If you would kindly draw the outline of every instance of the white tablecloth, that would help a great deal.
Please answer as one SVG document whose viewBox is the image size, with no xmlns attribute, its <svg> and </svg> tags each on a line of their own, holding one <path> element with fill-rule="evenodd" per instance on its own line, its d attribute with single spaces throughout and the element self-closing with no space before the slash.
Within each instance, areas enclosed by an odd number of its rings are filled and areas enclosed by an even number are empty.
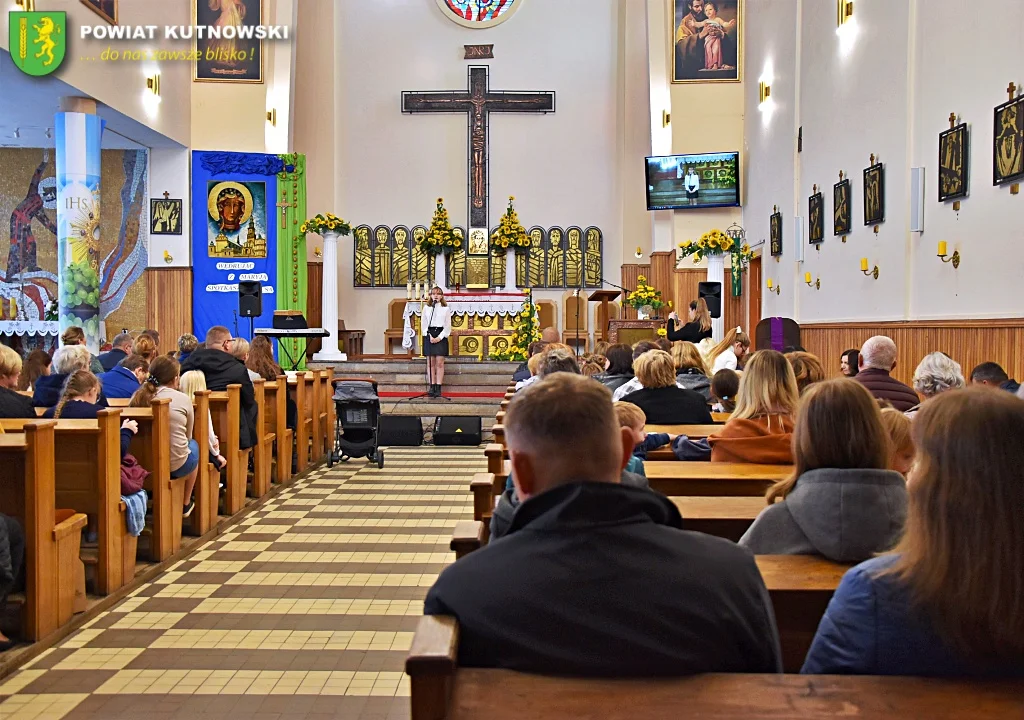
<svg viewBox="0 0 1024 720">
<path fill-rule="evenodd" d="M 447 295 L 446 300 L 454 315 L 513 315 L 521 311 L 526 298 L 524 293 L 484 293 L 478 294 L 460 293 L 456 295 Z M 408 301 L 403 314 L 404 320 L 403 348 L 407 350 L 415 346 L 416 333 L 412 325 L 411 316 L 421 316 L 423 307 L 420 302 Z"/>
<path fill-rule="evenodd" d="M 20 320 L 11 320 L 7 321 L 0 321 L 0 335 L 35 336 L 58 336 L 60 333 L 58 321 Z"/>
</svg>

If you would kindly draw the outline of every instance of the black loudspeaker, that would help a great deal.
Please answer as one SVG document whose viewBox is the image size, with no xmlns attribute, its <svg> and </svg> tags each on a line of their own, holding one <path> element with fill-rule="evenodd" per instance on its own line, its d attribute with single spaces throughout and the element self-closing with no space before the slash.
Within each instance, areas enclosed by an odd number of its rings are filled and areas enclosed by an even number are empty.
<svg viewBox="0 0 1024 720">
<path fill-rule="evenodd" d="M 262 314 L 262 289 L 260 281 L 240 281 L 238 285 L 239 301 L 239 315 L 242 317 L 260 317 Z"/>
<path fill-rule="evenodd" d="M 721 317 L 722 284 L 717 282 L 699 282 L 699 297 L 705 300 L 711 317 L 716 319 Z"/>
<path fill-rule="evenodd" d="M 381 415 L 378 420 L 378 445 L 391 447 L 406 446 L 419 446 L 423 444 L 423 429 L 420 417 L 416 417 L 389 415 Z"/>
<path fill-rule="evenodd" d="M 482 425 L 480 416 L 441 416 L 436 419 L 433 437 L 434 446 L 448 445 L 471 446 L 480 446 L 482 439 Z"/>
</svg>

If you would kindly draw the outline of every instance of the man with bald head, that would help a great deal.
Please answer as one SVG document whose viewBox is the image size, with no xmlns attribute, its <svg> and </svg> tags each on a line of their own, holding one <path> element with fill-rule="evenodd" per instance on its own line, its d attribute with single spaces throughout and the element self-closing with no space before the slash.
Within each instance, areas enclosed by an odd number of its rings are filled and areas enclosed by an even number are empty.
<svg viewBox="0 0 1024 720">
<path fill-rule="evenodd" d="M 873 336 L 866 341 L 862 347 L 859 358 L 859 372 L 853 379 L 863 384 L 876 399 L 888 401 L 897 410 L 904 412 L 918 405 L 921 401 L 913 389 L 889 375 L 896 366 L 898 351 L 895 342 L 887 336 Z"/>
<path fill-rule="evenodd" d="M 425 615 L 454 615 L 460 624 L 459 665 L 471 667 L 498 667 L 533 673 L 585 676 L 675 676 L 706 672 L 780 672 L 781 664 L 773 610 L 752 554 L 729 541 L 683 530 L 683 521 L 673 502 L 649 490 L 622 486 L 618 481 L 635 445 L 631 429 L 619 427 L 608 389 L 588 378 L 565 372 L 553 374 L 515 395 L 506 416 L 505 428 L 516 491 L 522 500 L 506 536 L 456 562 L 442 573 L 425 600 Z"/>
</svg>

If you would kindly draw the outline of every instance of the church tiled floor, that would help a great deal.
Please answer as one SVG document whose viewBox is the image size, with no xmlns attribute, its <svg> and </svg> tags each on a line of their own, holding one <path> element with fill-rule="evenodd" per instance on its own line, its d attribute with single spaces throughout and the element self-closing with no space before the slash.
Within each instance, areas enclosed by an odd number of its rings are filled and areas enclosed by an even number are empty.
<svg viewBox="0 0 1024 720">
<path fill-rule="evenodd" d="M 402 669 L 422 607 L 422 599 L 438 574 L 454 557 L 447 548 L 455 522 L 472 517 L 471 476 L 487 467 L 481 449 L 424 448 L 388 449 L 383 471 L 359 461 L 315 471 L 189 557 L 0 683 L 0 717 L 4 720 L 114 718 L 245 718 L 255 720 L 338 718 L 386 720 L 409 717 L 409 685 Z"/>
</svg>

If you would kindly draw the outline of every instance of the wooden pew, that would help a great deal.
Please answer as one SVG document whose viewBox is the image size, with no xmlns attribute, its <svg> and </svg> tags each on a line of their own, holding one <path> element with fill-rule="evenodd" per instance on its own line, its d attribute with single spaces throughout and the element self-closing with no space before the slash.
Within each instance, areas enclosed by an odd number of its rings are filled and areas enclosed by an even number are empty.
<svg viewBox="0 0 1024 720">
<path fill-rule="evenodd" d="M 458 664 L 459 627 L 455 618 L 443 616 L 421 617 L 404 668 L 410 679 L 411 720 L 510 720 L 529 717 L 533 720 L 571 720 L 575 719 L 630 720 L 683 717 L 710 720 L 737 720 L 749 718 L 771 718 L 803 720 L 833 720 L 844 716 L 864 720 L 904 720 L 912 718 L 971 720 L 1003 720 L 1024 715 L 1024 680 L 962 681 L 900 677 L 725 674 L 706 674 L 682 678 L 654 679 L 589 679 L 548 677 L 505 670 L 460 668 Z"/>
<path fill-rule="evenodd" d="M 275 439 L 275 469 L 273 481 L 282 484 L 286 482 L 291 478 L 293 437 L 293 431 L 287 427 L 287 379 L 286 375 L 279 375 L 276 381 L 264 383 L 264 392 L 267 414 L 266 420 L 268 432 L 273 432 Z"/>
<path fill-rule="evenodd" d="M 328 368 L 320 372 L 318 387 L 318 414 L 320 425 L 321 448 L 317 451 L 319 456 L 323 457 L 334 448 L 334 403 L 332 399 L 334 392 L 334 368 Z"/>
<path fill-rule="evenodd" d="M 645 472 L 652 489 L 670 496 L 762 496 L 771 485 L 790 476 L 793 471 L 793 466 L 764 465 L 741 463 L 684 462 L 670 461 L 647 461 L 645 465 Z"/>
<path fill-rule="evenodd" d="M 209 461 L 209 411 L 210 391 L 197 391 L 193 403 L 194 414 L 193 437 L 199 447 L 199 471 L 194 491 L 195 508 L 185 527 L 189 534 L 195 536 L 202 536 L 216 525 L 218 516 L 220 474 L 215 465 Z"/>
<path fill-rule="evenodd" d="M 295 434 L 295 444 L 297 459 L 296 467 L 298 472 L 303 472 L 309 463 L 309 447 L 312 440 L 312 422 L 311 401 L 307 396 L 311 381 L 306 379 L 306 373 L 297 373 L 288 377 L 288 390 L 297 407 L 297 426 Z"/>
<path fill-rule="evenodd" d="M 310 462 L 314 464 L 324 457 L 323 446 L 321 415 L 321 400 L 319 388 L 321 373 L 318 369 L 306 373 L 306 396 L 308 417 L 310 421 L 312 430 L 311 434 L 310 457 Z"/>
<path fill-rule="evenodd" d="M 262 377 L 252 381 L 254 388 L 254 396 L 257 404 L 256 433 L 256 443 L 253 448 L 253 467 L 252 496 L 258 498 L 266 494 L 270 488 L 275 432 L 274 427 L 268 420 L 265 393 L 265 381 Z"/>
<path fill-rule="evenodd" d="M 128 535 L 126 523 L 126 506 L 120 497 L 120 439 L 121 409 L 100 410 L 97 420 L 59 420 L 56 425 L 54 442 L 56 506 L 74 510 L 95 517 L 98 540 L 96 556 L 86 553 L 84 559 L 87 565 L 95 565 L 95 592 L 100 595 L 110 594 L 134 579 L 138 538 Z M 4 419 L 0 424 L 6 432 L 20 432 L 28 420 Z"/>
<path fill-rule="evenodd" d="M 138 425 L 138 431 L 133 437 L 129 451 L 150 474 L 145 483 L 145 488 L 150 495 L 153 522 L 150 555 L 153 562 L 162 562 L 180 549 L 182 526 L 182 513 L 185 479 L 170 480 L 170 400 L 166 398 L 153 399 L 149 408 L 124 408 L 121 412 L 121 419 L 134 419 Z"/>
<path fill-rule="evenodd" d="M 227 391 L 211 392 L 210 397 L 210 409 L 215 431 L 220 442 L 221 454 L 228 462 L 223 472 L 225 484 L 224 501 L 224 514 L 230 516 L 240 511 L 245 502 L 249 449 L 240 449 L 240 398 L 241 384 L 228 385 Z"/>
<path fill-rule="evenodd" d="M 84 567 L 80 558 L 81 529 L 87 524 L 87 515 L 73 511 L 61 512 L 59 517 L 55 505 L 54 420 L 26 422 L 22 433 L 0 433 L 0 462 L 5 470 L 0 475 L 0 512 L 18 520 L 25 534 L 25 600 L 22 610 L 21 634 L 23 639 L 34 642 L 42 639 L 70 620 L 78 600 L 85 600 Z"/>
<path fill-rule="evenodd" d="M 731 418 L 731 413 L 720 413 L 712 412 L 711 414 L 713 422 L 718 423 L 725 423 Z"/>
<path fill-rule="evenodd" d="M 709 497 L 677 496 L 669 499 L 675 504 L 683 518 L 683 529 L 701 532 L 737 542 L 750 526 L 759 513 L 767 507 L 764 497 Z"/>
</svg>

